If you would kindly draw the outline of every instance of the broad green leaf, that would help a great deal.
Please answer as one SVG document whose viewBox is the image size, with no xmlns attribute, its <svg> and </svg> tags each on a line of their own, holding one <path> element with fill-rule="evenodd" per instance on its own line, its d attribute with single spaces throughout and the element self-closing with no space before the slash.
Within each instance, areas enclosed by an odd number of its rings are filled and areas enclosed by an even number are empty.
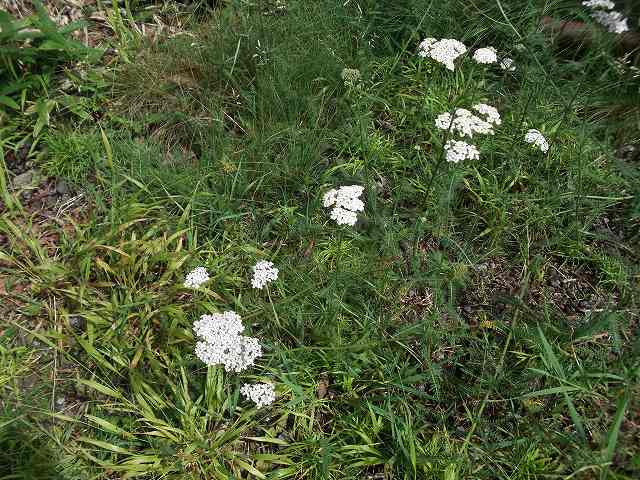
<svg viewBox="0 0 640 480">
<path fill-rule="evenodd" d="M 132 453 L 125 449 L 116 445 L 103 441 L 89 438 L 84 436 L 78 438 L 79 441 L 93 445 L 102 449 L 125 455 L 133 455 Z"/>
<path fill-rule="evenodd" d="M 2 104 L 7 106 L 15 110 L 19 110 L 20 108 L 19 106 L 14 100 L 7 96 L 1 96 L 0 94 L 0 104 Z"/>
<path fill-rule="evenodd" d="M 101 393 L 117 399 L 122 399 L 123 395 L 118 391 L 91 380 L 79 379 L 79 382 Z"/>
</svg>

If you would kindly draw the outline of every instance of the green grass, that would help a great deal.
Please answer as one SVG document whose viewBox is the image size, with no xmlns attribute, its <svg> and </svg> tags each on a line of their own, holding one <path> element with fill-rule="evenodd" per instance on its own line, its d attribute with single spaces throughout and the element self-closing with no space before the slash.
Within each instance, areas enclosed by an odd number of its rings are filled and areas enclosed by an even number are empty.
<svg viewBox="0 0 640 480">
<path fill-rule="evenodd" d="M 0 447 L 6 452 L 32 449 L 48 460 L 45 471 L 29 478 L 152 478 L 433 479 L 636 478 L 640 473 L 638 295 L 638 163 L 614 156 L 617 146 L 639 143 L 638 79 L 614 69 L 614 40 L 601 32 L 589 48 L 566 50 L 538 30 L 541 16 L 588 19 L 579 2 L 343 1 L 288 2 L 286 11 L 269 15 L 277 3 L 228 2 L 188 24 L 186 33 L 154 43 L 135 42 L 111 68 L 100 122 L 59 112 L 42 142 L 41 169 L 69 180 L 85 194 L 84 216 L 49 226 L 58 235 L 55 249 L 44 248 L 36 218 L 19 209 L 1 214 L 0 232 L 7 240 L 0 255 L 0 275 L 12 302 L 2 341 L 2 389 L 12 392 L 2 404 Z M 239 375 L 203 365 L 195 356 L 192 324 L 201 314 L 233 309 L 241 315 L 250 335 L 260 337 L 265 353 L 258 366 Z M 504 119 L 494 136 L 477 139 L 481 160 L 452 164 L 440 162 L 445 135 L 433 126 L 437 114 L 481 102 L 496 106 Z M 416 45 L 426 36 L 458 38 L 468 46 L 493 45 L 516 60 L 516 73 L 462 61 L 453 72 L 415 55 Z M 321 204 L 324 191 L 341 184 L 363 184 L 366 208 L 355 228 L 336 227 Z M 277 402 L 258 411 L 238 395 L 241 384 L 254 379 L 276 383 Z M 281 277 L 264 292 L 250 288 L 250 268 L 260 259 L 273 260 Z M 18 366 L 31 357 L 45 402 L 23 397 Z M 213 279 L 195 293 L 182 287 L 186 272 L 205 264 Z M 552 145 L 546 156 L 521 141 L 528 128 L 541 129 Z M 0 478 L 25 478 L 27 461 L 12 455 Z M 345 88 L 340 75 L 344 67 L 361 69 L 362 88 Z"/>
</svg>

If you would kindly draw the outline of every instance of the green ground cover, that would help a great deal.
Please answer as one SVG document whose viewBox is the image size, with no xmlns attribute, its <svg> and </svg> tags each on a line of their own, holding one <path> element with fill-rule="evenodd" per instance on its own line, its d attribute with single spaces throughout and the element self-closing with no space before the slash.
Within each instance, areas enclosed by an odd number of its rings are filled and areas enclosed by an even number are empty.
<svg viewBox="0 0 640 480">
<path fill-rule="evenodd" d="M 189 8 L 176 32 L 148 41 L 134 27 L 134 5 L 110 10 L 111 52 L 78 68 L 55 65 L 50 76 L 68 80 L 66 91 L 39 84 L 8 108 L 0 138 L 4 147 L 0 228 L 0 312 L 6 320 L 0 328 L 0 478 L 335 479 L 631 479 L 640 476 L 640 342 L 638 338 L 640 81 L 631 56 L 621 63 L 618 37 L 595 25 L 578 1 L 341 0 L 249 2 L 239 0 Z M 242 316 L 247 334 L 260 339 L 264 353 L 255 366 L 238 374 L 204 364 L 194 353 L 193 323 L 202 315 L 232 310 Z M 480 103 L 495 106 L 503 119 L 493 135 L 473 136 L 481 158 L 447 163 L 444 147 L 453 132 L 435 128 L 437 115 Z M 26 146 L 33 164 L 67 202 L 41 210 L 32 206 L 43 194 L 11 191 L 11 165 Z M 341 185 L 362 185 L 364 207 L 355 226 L 335 225 L 322 195 Z M 452 70 L 416 53 L 424 37 L 460 39 L 469 49 Z M 539 27 L 544 16 L 588 23 L 590 41 L 569 44 Z M 242 384 L 259 381 L 275 385 L 276 402 L 259 409 L 240 394 Z M 472 50 L 490 45 L 514 60 L 515 72 L 472 61 Z M 251 267 L 262 259 L 274 262 L 279 278 L 263 290 L 251 288 Z M 199 289 L 184 288 L 185 275 L 203 265 L 212 278 Z M 538 129 L 550 143 L 546 154 L 523 141 L 528 129 Z M 359 70 L 359 80 L 349 85 L 343 79 L 344 68 Z M 629 5 L 630 27 L 638 16 Z"/>
</svg>

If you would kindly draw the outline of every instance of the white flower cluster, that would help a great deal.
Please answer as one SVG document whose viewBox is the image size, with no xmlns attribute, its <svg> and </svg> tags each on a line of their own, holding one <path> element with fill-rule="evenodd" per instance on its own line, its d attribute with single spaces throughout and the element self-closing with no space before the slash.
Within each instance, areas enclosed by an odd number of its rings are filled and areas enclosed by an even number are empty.
<svg viewBox="0 0 640 480">
<path fill-rule="evenodd" d="M 353 226 L 357 221 L 357 212 L 364 211 L 364 204 L 359 198 L 365 187 L 355 185 L 345 186 L 330 190 L 323 195 L 323 204 L 325 208 L 333 206 L 330 216 L 338 225 L 348 225 Z"/>
<path fill-rule="evenodd" d="M 256 359 L 262 356 L 262 348 L 257 338 L 240 335 L 244 328 L 241 321 L 241 317 L 232 311 L 227 311 L 221 314 L 202 315 L 200 320 L 195 321 L 193 326 L 194 332 L 201 340 L 196 343 L 195 355 L 207 365 L 215 365 L 222 364 L 227 372 L 240 372 L 254 365 Z"/>
<path fill-rule="evenodd" d="M 490 64 L 498 62 L 497 52 L 494 47 L 486 47 L 484 48 L 480 48 L 475 51 L 473 55 L 473 59 L 478 63 L 483 64 Z"/>
<path fill-rule="evenodd" d="M 278 268 L 275 268 L 273 263 L 269 261 L 262 260 L 257 263 L 253 268 L 253 277 L 251 282 L 253 288 L 262 289 L 266 284 L 277 280 L 279 271 Z"/>
<path fill-rule="evenodd" d="M 453 39 L 444 39 L 438 40 L 434 38 L 426 38 L 418 45 L 418 55 L 423 58 L 427 57 L 445 65 L 448 69 L 453 71 L 455 67 L 454 62 L 458 57 L 464 54 L 467 50 L 466 46 L 460 41 Z"/>
<path fill-rule="evenodd" d="M 623 33 L 629 30 L 627 18 L 617 11 L 613 11 L 615 4 L 609 0 L 588 0 L 582 2 L 582 5 L 593 10 L 591 14 L 592 18 L 606 28 L 610 32 L 618 34 Z"/>
<path fill-rule="evenodd" d="M 187 275 L 184 283 L 184 287 L 189 288 L 199 288 L 203 284 L 210 280 L 209 274 L 204 267 L 197 267 Z"/>
<path fill-rule="evenodd" d="M 480 115 L 484 115 L 486 119 L 480 118 L 467 109 L 461 108 L 456 109 L 453 116 L 448 112 L 443 113 L 438 116 L 435 121 L 436 127 L 443 130 L 449 130 L 455 133 L 472 138 L 474 134 L 494 134 L 493 126 L 501 123 L 500 117 L 496 109 L 485 104 L 478 104 L 473 107 Z"/>
<path fill-rule="evenodd" d="M 500 62 L 500 67 L 504 70 L 514 72 L 516 69 L 515 63 L 513 59 L 509 57 L 503 57 Z"/>
<path fill-rule="evenodd" d="M 501 119 L 500 115 L 498 111 L 495 107 L 485 104 L 477 104 L 471 107 L 481 115 L 486 116 L 486 121 L 492 125 L 496 125 L 497 126 L 501 125 Z"/>
<path fill-rule="evenodd" d="M 457 163 L 466 159 L 473 160 L 479 159 L 479 152 L 475 146 L 462 141 L 452 140 L 448 140 L 445 145 L 446 159 L 448 162 Z"/>
<path fill-rule="evenodd" d="M 345 86 L 350 87 L 356 87 L 360 86 L 361 80 L 361 72 L 357 69 L 345 68 L 342 70 L 341 77 L 344 82 Z"/>
<path fill-rule="evenodd" d="M 618 34 L 623 33 L 629 30 L 628 23 L 628 19 L 619 12 L 615 11 L 606 12 L 602 11 L 596 11 L 591 14 L 595 21 L 601 24 L 610 32 Z"/>
<path fill-rule="evenodd" d="M 535 129 L 529 129 L 525 136 L 525 142 L 533 145 L 540 149 L 544 154 L 549 150 L 549 145 L 546 139 L 541 132 Z"/>
<path fill-rule="evenodd" d="M 609 10 L 614 9 L 615 5 L 612 1 L 608 0 L 587 0 L 582 2 L 582 5 L 589 8 L 594 9 L 601 8 Z"/>
<path fill-rule="evenodd" d="M 257 384 L 245 384 L 241 387 L 240 392 L 246 399 L 254 402 L 258 408 L 269 405 L 275 401 L 275 392 L 274 385 L 269 383 L 261 383 Z"/>
<path fill-rule="evenodd" d="M 457 108 L 453 115 L 447 112 L 441 114 L 436 118 L 435 123 L 436 127 L 443 130 L 448 130 L 461 136 L 467 136 L 472 138 L 474 134 L 494 134 L 493 127 L 501 124 L 501 118 L 499 113 L 496 108 L 486 104 L 477 104 L 472 107 L 480 116 L 476 115 L 469 110 L 462 108 Z M 466 159 L 473 160 L 479 159 L 479 152 L 476 146 L 463 141 L 453 140 L 448 140 L 444 148 L 447 162 L 457 163 Z"/>
</svg>

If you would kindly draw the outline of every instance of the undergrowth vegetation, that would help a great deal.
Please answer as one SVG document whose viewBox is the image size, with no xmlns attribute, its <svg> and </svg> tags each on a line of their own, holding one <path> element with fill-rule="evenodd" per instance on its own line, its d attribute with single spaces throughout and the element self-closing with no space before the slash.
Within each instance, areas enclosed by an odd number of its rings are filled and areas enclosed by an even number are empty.
<svg viewBox="0 0 640 480">
<path fill-rule="evenodd" d="M 43 175 L 64 179 L 77 195 L 44 214 L 29 207 L 4 167 L 0 224 L 0 313 L 6 320 L 0 328 L 0 478 L 341 479 L 430 479 L 637 478 L 640 473 L 640 344 L 638 340 L 640 84 L 633 54 L 621 62 L 617 38 L 594 24 L 580 1 L 339 0 L 251 2 L 239 0 L 220 3 L 185 20 L 183 30 L 152 42 L 140 37 L 131 20 L 111 15 L 118 60 L 71 76 L 78 93 L 71 108 L 50 106 L 45 125 L 23 137 L 26 108 L 5 99 L 15 118 L 0 137 L 7 159 L 27 143 Z M 193 324 L 201 315 L 234 311 L 242 317 L 246 334 L 260 339 L 263 354 L 254 367 L 236 374 L 196 357 Z M 447 163 L 445 152 L 453 132 L 435 127 L 438 115 L 479 104 L 494 105 L 502 118 L 493 135 L 473 136 L 480 159 Z M 322 201 L 328 190 L 345 185 L 364 186 L 356 226 L 336 225 Z M 424 37 L 460 39 L 469 49 L 450 69 L 416 53 Z M 568 46 L 539 26 L 545 17 L 587 22 L 590 41 Z M 247 381 L 274 384 L 276 401 L 259 409 L 239 393 Z M 489 46 L 514 61 L 515 71 L 472 61 L 472 50 Z M 251 286 L 252 266 L 264 259 L 278 267 L 277 279 L 261 290 Z M 211 277 L 200 288 L 186 288 L 185 275 L 202 265 Z M 547 153 L 523 140 L 533 128 L 549 142 Z M 637 31 L 637 14 L 629 5 L 630 26 Z"/>
</svg>

